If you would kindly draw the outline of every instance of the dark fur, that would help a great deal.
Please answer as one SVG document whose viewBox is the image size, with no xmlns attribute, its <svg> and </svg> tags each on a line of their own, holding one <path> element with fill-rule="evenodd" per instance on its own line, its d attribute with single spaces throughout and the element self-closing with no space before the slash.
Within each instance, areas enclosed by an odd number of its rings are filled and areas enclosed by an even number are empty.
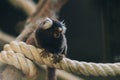
<svg viewBox="0 0 120 80">
<path fill-rule="evenodd" d="M 60 37 L 59 38 L 55 38 L 53 35 L 56 29 L 60 27 L 62 28 L 65 26 L 60 23 L 60 22 L 52 20 L 53 22 L 53 26 L 52 24 L 51 28 L 45 30 L 43 29 L 42 28 L 44 24 L 44 22 L 39 25 L 38 28 L 35 33 L 36 40 L 38 45 L 41 45 L 39 46 L 45 49 L 45 50 L 54 54 L 66 54 L 67 52 L 67 46 L 65 34 L 65 30 L 64 30 L 60 33 Z M 47 68 L 48 72 L 47 80 L 56 80 L 55 71 L 57 70 L 55 68 L 51 68 L 49 67 Z"/>
<path fill-rule="evenodd" d="M 36 37 L 36 39 L 38 42 L 37 41 L 38 45 L 39 45 L 43 48 L 52 53 L 57 54 L 62 53 L 66 54 L 67 48 L 67 46 L 65 34 L 64 32 L 60 34 L 60 37 L 58 38 L 54 38 L 54 36 L 53 35 L 56 29 L 56 28 L 60 27 L 64 27 L 63 26 L 60 22 L 56 21 L 53 20 L 53 24 L 52 27 L 46 30 L 43 30 L 41 27 L 43 24 L 40 25 L 36 31 L 35 35 Z"/>
</svg>

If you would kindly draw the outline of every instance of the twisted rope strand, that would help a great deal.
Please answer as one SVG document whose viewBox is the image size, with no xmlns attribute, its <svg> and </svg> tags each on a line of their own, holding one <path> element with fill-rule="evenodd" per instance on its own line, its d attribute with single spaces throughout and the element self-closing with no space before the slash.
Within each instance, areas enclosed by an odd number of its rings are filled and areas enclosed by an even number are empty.
<svg viewBox="0 0 120 80">
<path fill-rule="evenodd" d="M 83 62 L 79 62 L 75 60 L 71 60 L 67 58 L 63 58 L 60 62 L 55 64 L 55 63 L 52 62 L 56 59 L 54 59 L 53 54 L 49 53 L 51 55 L 44 57 L 42 55 L 42 51 L 45 49 L 41 49 L 35 48 L 35 47 L 31 45 L 27 45 L 27 44 L 23 42 L 18 42 L 14 41 L 12 42 L 11 43 L 4 46 L 4 51 L 1 52 L 0 57 L 0 61 L 4 63 L 12 65 L 19 69 L 21 69 L 24 73 L 29 74 L 31 73 L 32 75 L 34 72 L 35 67 L 33 67 L 32 66 L 32 71 L 31 68 L 30 66 L 29 68 L 29 65 L 34 66 L 30 60 L 33 60 L 35 63 L 40 64 L 46 64 L 47 66 L 54 67 L 58 69 L 61 69 L 66 71 L 71 72 L 78 75 L 91 76 L 115 76 L 120 75 L 120 63 L 105 63 L 107 64 L 99 63 L 91 63 Z M 31 70 L 31 71 L 29 72 L 28 71 L 30 70 Z"/>
<path fill-rule="evenodd" d="M 19 53 L 14 53 L 14 52 L 10 50 L 11 51 L 2 51 L 0 55 L 0 62 L 11 65 L 15 66 L 16 68 L 22 70 L 23 73 L 27 75 L 25 76 L 28 76 L 32 78 L 34 78 L 34 77 L 38 72 L 36 66 L 34 66 L 34 65 L 31 60 L 30 60 L 26 58 L 25 57 L 23 54 Z"/>
</svg>

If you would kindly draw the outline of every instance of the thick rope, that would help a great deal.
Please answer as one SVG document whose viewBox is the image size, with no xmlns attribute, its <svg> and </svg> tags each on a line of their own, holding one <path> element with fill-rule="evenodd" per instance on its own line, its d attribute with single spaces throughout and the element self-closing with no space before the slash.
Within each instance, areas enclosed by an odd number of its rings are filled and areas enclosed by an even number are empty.
<svg viewBox="0 0 120 80">
<path fill-rule="evenodd" d="M 6 63 L 7 64 L 12 65 L 21 70 L 25 73 L 30 74 L 32 74 L 36 72 L 35 70 L 34 72 L 35 66 L 31 63 L 30 59 L 31 60 L 38 64 L 45 64 L 50 67 L 54 67 L 58 69 L 61 69 L 66 71 L 71 72 L 78 75 L 91 76 L 115 76 L 120 75 L 120 63 L 105 63 L 107 64 L 99 63 L 91 63 L 83 62 L 79 62 L 75 60 L 71 60 L 67 58 L 63 58 L 60 62 L 55 64 L 54 61 L 55 57 L 54 59 L 53 54 L 48 53 L 51 55 L 44 57 L 46 56 L 43 57 L 42 55 L 43 55 L 42 53 L 43 49 L 39 49 L 34 47 L 35 46 L 29 45 L 27 45 L 27 44 L 23 42 L 18 42 L 14 41 L 9 44 L 6 44 L 4 47 L 4 51 L 1 52 L 0 57 L 0 62 Z"/>
<path fill-rule="evenodd" d="M 12 51 L 2 51 L 0 55 L 0 62 L 11 65 L 15 66 L 16 68 L 22 70 L 23 73 L 27 75 L 25 76 L 29 76 L 29 77 L 34 79 L 35 78 L 35 74 L 36 76 L 38 72 L 36 67 L 31 60 L 30 60 L 26 58 L 25 57 L 23 54 L 19 53 L 15 53 Z"/>
</svg>

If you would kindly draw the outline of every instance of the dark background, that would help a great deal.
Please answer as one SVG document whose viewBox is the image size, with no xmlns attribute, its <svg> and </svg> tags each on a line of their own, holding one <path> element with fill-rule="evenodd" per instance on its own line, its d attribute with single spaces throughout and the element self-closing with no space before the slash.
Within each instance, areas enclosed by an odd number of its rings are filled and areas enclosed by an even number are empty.
<svg viewBox="0 0 120 80">
<path fill-rule="evenodd" d="M 60 13 L 62 19 L 65 19 L 66 25 L 68 29 L 67 31 L 68 43 L 69 51 L 68 49 L 69 56 L 75 59 L 87 61 L 94 61 L 98 62 L 102 60 L 104 51 L 104 41 L 102 27 L 103 29 L 102 23 L 101 16 L 102 18 L 101 9 L 101 3 L 97 3 L 99 2 L 95 0 L 74 0 L 76 1 L 70 0 L 61 11 L 61 15 Z M 73 57 L 74 56 L 76 57 Z"/>
<path fill-rule="evenodd" d="M 81 61 L 96 62 L 113 62 L 120 61 L 119 54 L 120 56 L 120 40 L 119 36 L 120 32 L 120 0 L 69 0 L 67 4 L 62 8 L 60 14 L 59 12 L 60 18 L 60 20 L 65 20 L 66 25 L 67 29 L 67 34 L 66 34 L 68 42 L 68 53 L 67 57 Z M 5 0 L 0 0 L 0 29 L 4 31 L 9 34 L 16 36 L 19 34 L 16 29 L 15 26 L 17 25 L 18 21 L 22 21 L 26 19 L 27 17 L 25 13 L 20 10 L 18 10 L 14 8 Z"/>
<path fill-rule="evenodd" d="M 68 51 L 68 56 L 74 59 L 75 59 L 93 62 L 113 62 L 120 61 L 120 35 L 120 0 L 73 0 L 69 0 L 69 2 L 65 5 L 61 11 L 60 16 L 61 14 L 61 19 L 65 19 L 66 24 L 68 29 L 67 33 L 69 50 Z"/>
</svg>

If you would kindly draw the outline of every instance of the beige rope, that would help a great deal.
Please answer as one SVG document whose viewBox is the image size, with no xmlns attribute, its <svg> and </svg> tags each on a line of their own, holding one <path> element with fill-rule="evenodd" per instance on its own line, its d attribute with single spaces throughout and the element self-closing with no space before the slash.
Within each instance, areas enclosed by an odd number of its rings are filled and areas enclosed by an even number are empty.
<svg viewBox="0 0 120 80">
<path fill-rule="evenodd" d="M 15 66 L 16 68 L 22 70 L 23 73 L 27 75 L 25 76 L 28 76 L 33 79 L 37 76 L 34 75 L 37 75 L 38 72 L 36 67 L 35 66 L 32 61 L 26 58 L 25 57 L 23 54 L 19 53 L 15 53 L 12 51 L 2 51 L 0 55 L 0 62 Z"/>
<path fill-rule="evenodd" d="M 91 76 L 115 76 L 120 75 L 120 63 L 105 63 L 107 64 L 99 63 L 91 63 L 83 62 L 79 62 L 75 60 L 71 60 L 67 58 L 63 58 L 60 62 L 55 64 L 53 63 L 54 59 L 53 54 L 48 53 L 51 55 L 44 57 L 43 58 L 42 53 L 43 49 L 39 49 L 34 47 L 35 46 L 29 45 L 27 45 L 27 44 L 23 42 L 18 42 L 14 41 L 9 44 L 6 44 L 4 47 L 4 51 L 1 52 L 0 57 L 0 61 L 4 63 L 12 65 L 19 69 L 20 69 L 25 73 L 31 74 L 33 73 L 29 73 L 29 70 L 34 73 L 34 67 L 32 67 L 32 69 L 31 71 L 31 67 L 28 66 L 31 65 L 31 66 L 35 66 L 29 61 L 31 60 L 38 64 L 46 64 L 48 66 L 53 67 L 64 70 L 70 72 L 71 72 L 78 75 Z M 25 67 L 20 67 L 19 65 L 23 66 Z M 27 59 L 28 58 L 30 59 Z M 27 64 L 28 64 L 30 65 L 28 65 Z M 27 68 L 29 69 L 26 69 Z"/>
</svg>

